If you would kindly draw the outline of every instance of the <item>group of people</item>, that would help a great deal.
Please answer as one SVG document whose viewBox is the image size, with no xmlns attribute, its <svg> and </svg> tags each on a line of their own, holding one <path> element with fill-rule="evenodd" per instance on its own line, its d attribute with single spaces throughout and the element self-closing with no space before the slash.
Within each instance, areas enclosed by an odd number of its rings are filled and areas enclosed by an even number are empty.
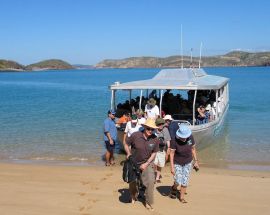
<svg viewBox="0 0 270 215">
<path fill-rule="evenodd" d="M 188 183 L 190 174 L 192 167 L 199 168 L 195 146 L 195 142 L 190 129 L 186 124 L 175 124 L 171 116 L 166 114 L 163 118 L 154 112 L 147 112 L 147 106 L 144 114 L 140 109 L 131 118 L 126 124 L 125 133 L 123 141 L 124 148 L 128 158 L 132 158 L 135 164 L 140 170 L 140 179 L 144 187 L 144 203 L 146 208 L 153 211 L 154 195 L 154 183 L 161 183 L 161 170 L 165 165 L 166 161 L 170 160 L 170 167 L 174 180 L 170 194 L 173 199 L 178 195 L 180 202 L 187 203 L 184 197 Z M 108 110 L 108 117 L 104 122 L 104 138 L 107 151 L 105 157 L 107 166 L 114 164 L 114 159 L 113 152 L 117 135 L 116 125 L 114 121 L 115 113 L 113 110 Z M 137 202 L 140 191 L 136 180 L 129 183 L 129 188 L 131 196 L 131 202 L 133 203 Z M 152 102 L 152 106 L 148 105 L 150 110 L 156 106 Z"/>
</svg>

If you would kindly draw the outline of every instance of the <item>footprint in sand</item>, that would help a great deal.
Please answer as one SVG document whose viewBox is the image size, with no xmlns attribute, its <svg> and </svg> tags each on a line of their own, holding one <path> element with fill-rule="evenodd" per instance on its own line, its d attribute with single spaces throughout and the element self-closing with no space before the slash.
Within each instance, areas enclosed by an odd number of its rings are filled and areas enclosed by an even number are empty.
<svg viewBox="0 0 270 215">
<path fill-rule="evenodd" d="M 77 193 L 81 196 L 85 196 L 87 194 L 85 193 Z"/>
<path fill-rule="evenodd" d="M 82 181 L 81 183 L 82 185 L 86 185 L 90 184 L 90 181 Z"/>
<path fill-rule="evenodd" d="M 99 190 L 100 188 L 98 186 L 94 185 L 92 187 L 91 185 L 91 190 Z"/>
<path fill-rule="evenodd" d="M 110 173 L 106 174 L 107 177 L 109 177 L 113 175 L 113 173 Z"/>
</svg>

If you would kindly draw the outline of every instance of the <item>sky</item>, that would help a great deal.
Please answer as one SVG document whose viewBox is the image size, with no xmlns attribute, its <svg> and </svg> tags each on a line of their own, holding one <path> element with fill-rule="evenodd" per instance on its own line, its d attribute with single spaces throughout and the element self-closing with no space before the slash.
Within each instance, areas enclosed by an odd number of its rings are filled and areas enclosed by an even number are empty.
<svg viewBox="0 0 270 215">
<path fill-rule="evenodd" d="M 143 56 L 164 57 L 181 54 L 181 24 L 182 26 L 182 49 L 184 55 L 189 55 L 192 49 L 192 56 L 199 56 L 200 46 L 202 42 L 202 56 L 208 56 L 224 54 L 234 50 L 239 50 L 253 52 L 270 51 L 270 0 L 195 0 L 191 1 L 171 0 L 0 0 L 0 59 L 14 60 L 21 64 L 26 65 L 47 59 L 61 59 L 73 64 L 81 64 L 94 65 L 105 59 L 118 59 Z"/>
</svg>

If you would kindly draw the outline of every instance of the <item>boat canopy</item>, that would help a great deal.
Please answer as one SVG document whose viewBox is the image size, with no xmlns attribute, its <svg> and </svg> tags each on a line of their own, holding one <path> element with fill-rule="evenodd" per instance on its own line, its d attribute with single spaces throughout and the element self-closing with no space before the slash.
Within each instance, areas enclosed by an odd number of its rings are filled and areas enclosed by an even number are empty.
<svg viewBox="0 0 270 215">
<path fill-rule="evenodd" d="M 138 89 L 136 90 L 149 89 L 168 89 L 191 90 L 200 90 L 219 89 L 227 83 L 230 79 L 220 76 L 208 75 L 203 69 L 199 68 L 178 68 L 174 69 L 163 69 L 151 79 L 136 81 L 128 82 L 124 83 L 116 82 L 112 85 L 110 85 L 110 90 L 133 90 Z"/>
</svg>

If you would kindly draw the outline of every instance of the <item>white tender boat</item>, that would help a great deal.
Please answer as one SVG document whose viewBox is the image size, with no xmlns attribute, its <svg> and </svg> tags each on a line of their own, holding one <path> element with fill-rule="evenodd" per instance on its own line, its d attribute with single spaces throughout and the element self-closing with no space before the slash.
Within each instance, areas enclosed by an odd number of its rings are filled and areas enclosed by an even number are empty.
<svg viewBox="0 0 270 215">
<path fill-rule="evenodd" d="M 209 75 L 201 68 L 177 68 L 175 69 L 163 69 L 151 79 L 124 83 L 116 82 L 109 87 L 111 91 L 111 108 L 116 108 L 115 99 L 118 91 L 126 90 L 129 91 L 129 97 L 132 98 L 132 91 L 139 91 L 140 100 L 139 103 L 139 108 L 143 110 L 142 103 L 142 97 L 145 92 L 148 97 L 149 90 L 157 90 L 159 97 L 159 109 L 161 114 L 163 105 L 163 101 L 164 91 L 169 90 L 187 92 L 192 95 L 192 101 L 190 101 L 192 108 L 190 115 L 185 114 L 171 113 L 171 115 L 181 123 L 185 123 L 189 125 L 197 144 L 200 144 L 204 142 L 209 142 L 210 139 L 215 136 L 222 124 L 226 115 L 229 105 L 229 84 L 228 86 L 229 79 L 224 77 Z M 212 109 L 215 113 L 213 118 L 209 122 L 201 124 L 197 124 L 196 113 L 199 99 L 197 95 L 203 91 L 210 91 L 215 94 L 212 103 Z M 120 139 L 120 143 L 123 131 L 119 131 Z M 165 104 L 169 106 L 173 104 Z"/>
</svg>

